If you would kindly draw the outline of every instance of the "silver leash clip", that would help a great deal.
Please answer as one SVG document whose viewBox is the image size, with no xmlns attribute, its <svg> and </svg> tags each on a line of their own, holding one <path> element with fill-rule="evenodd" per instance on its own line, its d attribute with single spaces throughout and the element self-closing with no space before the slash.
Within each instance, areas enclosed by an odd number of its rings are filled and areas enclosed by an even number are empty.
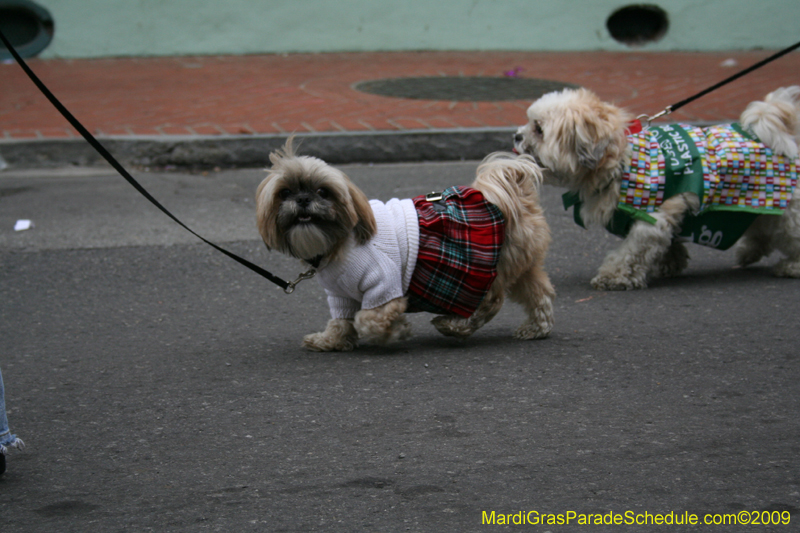
<svg viewBox="0 0 800 533">
<path fill-rule="evenodd" d="M 300 274 L 298 278 L 294 281 L 288 283 L 287 287 L 284 288 L 284 292 L 287 294 L 293 293 L 296 286 L 302 281 L 313 278 L 317 272 L 313 268 L 309 270 Z"/>
<path fill-rule="evenodd" d="M 672 113 L 672 106 L 667 106 L 664 110 L 652 116 L 649 116 L 645 114 L 640 115 L 636 118 L 641 122 L 644 129 L 650 128 L 651 122 L 658 118 L 668 115 Z"/>
</svg>

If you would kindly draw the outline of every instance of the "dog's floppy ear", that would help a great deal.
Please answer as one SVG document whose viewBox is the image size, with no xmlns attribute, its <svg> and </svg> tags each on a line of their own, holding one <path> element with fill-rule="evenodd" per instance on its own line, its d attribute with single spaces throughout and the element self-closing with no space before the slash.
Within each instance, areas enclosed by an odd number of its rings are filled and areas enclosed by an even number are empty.
<svg viewBox="0 0 800 533">
<path fill-rule="evenodd" d="M 576 152 L 578 157 L 578 161 L 580 165 L 591 170 L 595 170 L 600 168 L 605 159 L 606 153 L 606 149 L 609 143 L 607 140 L 602 140 L 596 143 L 576 143 Z"/>
<path fill-rule="evenodd" d="M 260 234 L 268 249 L 280 248 L 278 240 L 277 210 L 273 209 L 274 197 L 273 187 L 271 183 L 274 179 L 276 175 L 271 174 L 264 179 L 257 188 L 256 196 L 257 226 Z"/>
<path fill-rule="evenodd" d="M 558 137 L 562 153 L 571 153 L 575 155 L 574 164 L 590 170 L 598 170 L 605 167 L 612 160 L 619 156 L 618 152 L 627 142 L 624 135 L 624 126 L 628 120 L 627 112 L 611 104 L 602 101 L 593 93 L 585 89 L 580 89 L 573 91 L 565 91 L 566 98 L 558 114 Z"/>
<path fill-rule="evenodd" d="M 575 120 L 574 152 L 577 156 L 579 164 L 584 167 L 593 170 L 601 168 L 606 159 L 608 147 L 612 140 L 613 131 L 610 126 L 608 113 L 601 107 L 596 107 L 585 113 L 581 113 Z"/>
<path fill-rule="evenodd" d="M 294 156 L 293 142 L 294 136 L 292 135 L 287 140 L 284 146 L 270 153 L 269 158 L 273 168 L 259 185 L 256 192 L 256 204 L 257 226 L 264 242 L 269 250 L 282 248 L 279 242 L 277 219 L 278 210 L 274 209 L 275 199 L 274 182 L 278 176 L 278 170 L 286 161 Z"/>
<path fill-rule="evenodd" d="M 365 244 L 374 236 L 377 231 L 377 224 L 372 209 L 366 196 L 362 191 L 348 180 L 348 187 L 353 205 L 353 209 L 356 219 L 354 230 L 353 231 L 357 244 Z"/>
</svg>

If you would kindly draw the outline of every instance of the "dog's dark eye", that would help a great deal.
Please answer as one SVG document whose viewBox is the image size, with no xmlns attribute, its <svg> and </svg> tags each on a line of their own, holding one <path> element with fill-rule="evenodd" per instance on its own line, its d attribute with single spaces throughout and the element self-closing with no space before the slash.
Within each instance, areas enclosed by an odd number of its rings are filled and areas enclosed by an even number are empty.
<svg viewBox="0 0 800 533">
<path fill-rule="evenodd" d="M 543 130 L 540 123 L 536 120 L 533 124 L 533 129 L 534 133 L 540 136 L 543 136 Z"/>
<path fill-rule="evenodd" d="M 284 188 L 279 191 L 278 195 L 281 199 L 282 200 L 286 200 L 291 194 L 291 190 L 287 188 Z"/>
<path fill-rule="evenodd" d="M 330 192 L 327 188 L 323 187 L 322 187 L 316 190 L 316 192 L 321 198 L 326 199 L 330 196 Z"/>
</svg>

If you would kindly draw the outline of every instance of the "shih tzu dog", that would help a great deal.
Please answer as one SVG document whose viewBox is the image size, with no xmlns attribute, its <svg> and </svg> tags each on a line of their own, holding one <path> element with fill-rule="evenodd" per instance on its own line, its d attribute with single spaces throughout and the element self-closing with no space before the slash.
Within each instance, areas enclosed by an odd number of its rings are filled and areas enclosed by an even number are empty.
<svg viewBox="0 0 800 533">
<path fill-rule="evenodd" d="M 648 276 L 675 276 L 687 266 L 688 258 L 684 240 L 725 250 L 737 242 L 736 255 L 739 266 L 748 266 L 778 249 L 784 256 L 774 270 L 778 276 L 800 278 L 800 202 L 792 200 L 797 181 L 798 143 L 800 136 L 800 86 L 776 89 L 762 101 L 752 102 L 743 112 L 738 123 L 702 128 L 682 124 L 656 125 L 641 130 L 626 111 L 602 101 L 588 89 L 565 90 L 544 95 L 527 109 L 528 123 L 519 128 L 515 136 L 515 152 L 532 155 L 541 166 L 545 182 L 569 189 L 563 197 L 565 208 L 573 207 L 575 222 L 604 226 L 625 239 L 619 248 L 609 253 L 591 283 L 598 290 L 618 290 L 646 288 Z"/>
<path fill-rule="evenodd" d="M 546 338 L 553 326 L 553 288 L 543 266 L 551 235 L 537 196 L 542 174 L 532 157 L 497 153 L 484 159 L 471 186 L 458 186 L 412 199 L 370 200 L 339 170 L 314 157 L 295 155 L 290 138 L 283 149 L 269 155 L 273 166 L 257 190 L 257 227 L 267 246 L 312 265 L 326 293 L 332 318 L 324 331 L 304 336 L 303 346 L 314 351 L 350 351 L 362 340 L 386 343 L 408 338 L 411 327 L 403 313 L 418 311 L 437 313 L 432 323 L 442 334 L 466 339 L 498 313 L 506 296 L 522 305 L 528 317 L 516 331 L 517 339 Z"/>
</svg>

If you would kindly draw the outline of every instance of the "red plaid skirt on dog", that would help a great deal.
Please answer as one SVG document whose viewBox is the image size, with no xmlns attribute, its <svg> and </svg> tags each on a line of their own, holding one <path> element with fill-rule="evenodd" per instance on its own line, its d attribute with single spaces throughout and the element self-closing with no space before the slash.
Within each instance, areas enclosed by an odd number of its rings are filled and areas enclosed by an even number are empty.
<svg viewBox="0 0 800 533">
<path fill-rule="evenodd" d="M 423 195 L 413 199 L 419 219 L 419 250 L 415 269 L 409 287 L 409 312 L 421 311 L 439 314 L 456 314 L 467 318 L 474 313 L 491 286 L 497 274 L 497 265 L 505 234 L 505 222 L 502 212 L 494 205 L 486 201 L 480 191 L 464 186 L 447 188 L 441 195 L 441 200 L 431 201 Z"/>
</svg>

